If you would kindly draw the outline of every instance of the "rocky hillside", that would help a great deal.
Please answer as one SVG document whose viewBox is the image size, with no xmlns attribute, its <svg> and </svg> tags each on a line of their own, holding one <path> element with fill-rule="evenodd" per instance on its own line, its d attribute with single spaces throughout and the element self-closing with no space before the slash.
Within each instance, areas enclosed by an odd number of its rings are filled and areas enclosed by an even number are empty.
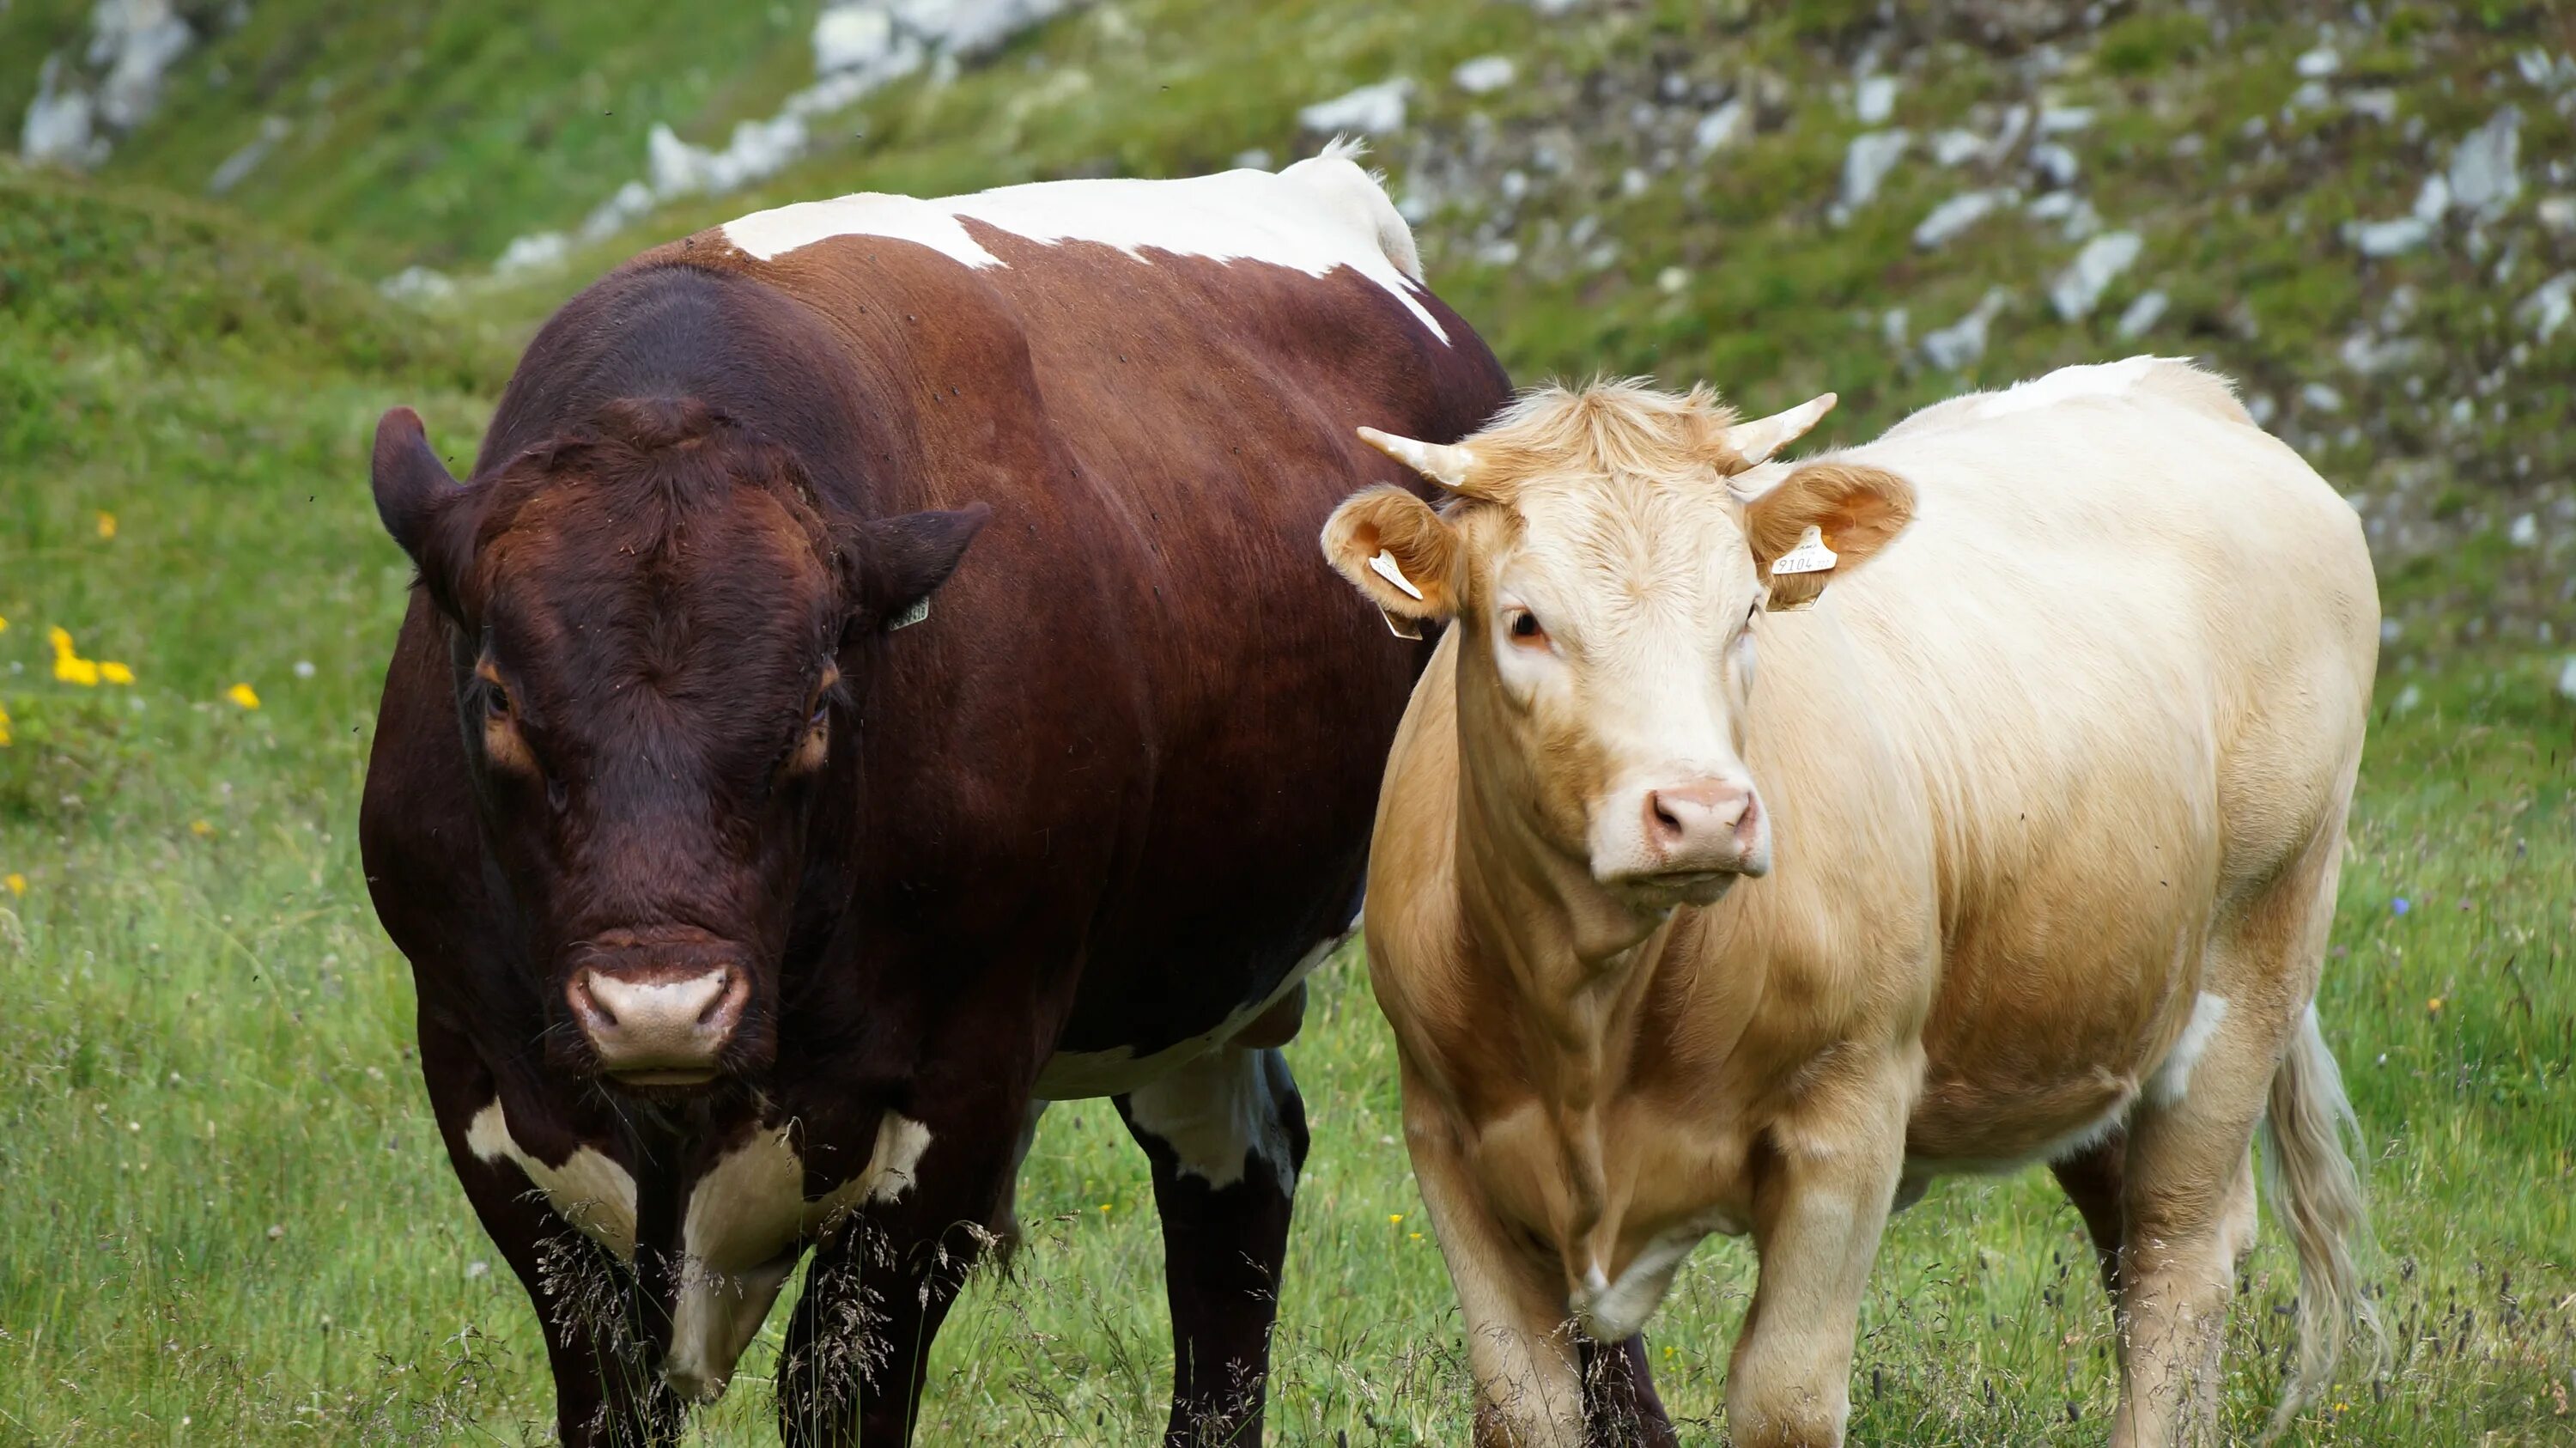
<svg viewBox="0 0 2576 1448">
<path fill-rule="evenodd" d="M 2319 463 L 2365 516 L 2388 585 L 2392 669 L 2453 657 L 2558 675 L 2576 618 L 2576 20 L 2552 4 L 2140 4 L 1983 0 L 1932 7 L 1822 0 L 1463 0 L 1399 7 L 1335 0 L 1215 7 L 1186 0 L 870 0 L 746 6 L 556 2 L 535 19 L 497 0 L 339 8 L 309 0 L 9 0 L 0 7 L 0 93 L 25 162 L 242 213 L 416 307 L 420 328 L 515 337 L 590 274 L 641 244 L 763 203 L 854 189 L 942 191 L 1065 174 L 1171 174 L 1292 159 L 1338 130 L 1369 135 L 1439 285 L 1525 378 L 1604 371 L 1709 379 L 1757 407 L 1837 388 L 1839 436 L 1856 437 L 1930 398 L 2072 362 L 2144 350 L 2196 356 L 2241 378 L 2255 414 Z M 0 257 L 0 293 L 84 284 Z"/>
</svg>

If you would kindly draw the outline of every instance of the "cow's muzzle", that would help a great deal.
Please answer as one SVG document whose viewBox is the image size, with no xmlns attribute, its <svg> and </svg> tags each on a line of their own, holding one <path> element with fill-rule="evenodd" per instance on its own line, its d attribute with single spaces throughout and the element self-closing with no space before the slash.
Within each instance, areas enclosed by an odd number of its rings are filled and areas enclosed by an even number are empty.
<svg viewBox="0 0 2576 1448">
<path fill-rule="evenodd" d="M 741 1026 L 750 993 L 750 973 L 738 959 L 702 940 L 629 939 L 597 942 L 571 974 L 565 990 L 572 1017 L 591 1046 L 602 1073 L 623 1084 L 655 1086 L 701 1085 L 721 1073 L 723 1056 Z"/>
</svg>

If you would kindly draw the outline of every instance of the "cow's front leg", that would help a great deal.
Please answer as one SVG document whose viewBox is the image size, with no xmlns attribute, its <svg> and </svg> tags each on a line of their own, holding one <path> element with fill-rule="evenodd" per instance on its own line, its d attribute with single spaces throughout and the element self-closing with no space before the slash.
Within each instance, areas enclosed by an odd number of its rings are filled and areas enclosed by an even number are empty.
<svg viewBox="0 0 2576 1448">
<path fill-rule="evenodd" d="M 1904 1077 L 1887 1063 L 1847 1060 L 1821 1063 L 1821 1079 L 1773 1124 L 1757 1152 L 1754 1168 L 1754 1233 L 1760 1263 L 1755 1297 L 1732 1357 L 1725 1407 L 1733 1441 L 1740 1448 L 1837 1448 L 1844 1440 L 1858 1311 L 1902 1168 L 1904 1129 L 1913 1094 Z"/>
<path fill-rule="evenodd" d="M 1010 1103 L 967 1122 L 953 1115 L 928 1126 L 929 1142 L 915 1169 L 913 1184 L 891 1200 L 872 1202 L 839 1227 L 815 1252 L 805 1287 L 793 1311 L 778 1371 L 777 1398 L 782 1438 L 787 1445 L 901 1445 L 910 1442 L 933 1340 L 973 1265 L 1000 1239 L 989 1224 L 1002 1212 L 1027 1110 L 1025 1101 Z"/>
<path fill-rule="evenodd" d="M 1261 1440 L 1270 1344 L 1296 1181 L 1309 1148 L 1302 1104 L 1281 1051 L 1228 1045 L 1114 1102 L 1134 1138 L 1148 1155 L 1166 1249 L 1167 1293 L 1175 1340 L 1175 1383 L 1166 1448 L 1206 1444 L 1253 1445 Z"/>
</svg>

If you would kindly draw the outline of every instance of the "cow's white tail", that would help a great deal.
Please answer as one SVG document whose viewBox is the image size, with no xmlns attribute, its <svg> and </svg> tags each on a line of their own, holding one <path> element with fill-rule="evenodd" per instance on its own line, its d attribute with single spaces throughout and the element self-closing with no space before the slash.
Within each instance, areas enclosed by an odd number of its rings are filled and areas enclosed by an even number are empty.
<svg viewBox="0 0 2576 1448">
<path fill-rule="evenodd" d="M 2338 1065 L 2323 1040 L 2316 1011 L 2311 1004 L 2271 1082 L 2262 1153 L 2275 1214 L 2287 1226 L 2300 1264 L 2298 1365 L 2264 1437 L 2267 1443 L 2287 1426 L 2303 1403 L 2330 1379 L 2355 1324 L 2359 1325 L 2376 1359 L 2385 1349 L 2376 1307 L 2362 1293 L 2356 1257 L 2368 1234 L 2360 1175 L 2346 1149 L 2347 1133 L 2358 1139 L 2359 1126 L 2347 1099 Z"/>
</svg>

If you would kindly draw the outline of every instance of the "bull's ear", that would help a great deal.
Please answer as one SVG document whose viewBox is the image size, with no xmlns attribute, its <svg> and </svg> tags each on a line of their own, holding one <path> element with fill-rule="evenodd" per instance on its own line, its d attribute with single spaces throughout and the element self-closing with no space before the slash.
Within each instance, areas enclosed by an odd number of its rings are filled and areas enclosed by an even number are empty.
<svg viewBox="0 0 2576 1448">
<path fill-rule="evenodd" d="M 1328 519 L 1320 540 L 1329 563 L 1392 619 L 1447 619 L 1457 612 L 1465 553 L 1455 531 L 1424 501 L 1399 487 L 1379 484 L 1347 498 Z"/>
<path fill-rule="evenodd" d="M 428 443 L 420 416 L 410 407 L 394 407 L 383 414 L 376 429 L 372 457 L 372 489 L 379 516 L 390 537 L 426 572 L 431 561 L 424 556 L 430 540 L 432 522 L 442 504 L 462 490 Z"/>
<path fill-rule="evenodd" d="M 957 510 L 920 512 L 866 522 L 852 530 L 842 550 L 842 565 L 854 604 L 853 624 L 898 625 L 954 572 L 969 544 L 991 516 L 990 506 L 979 502 Z"/>
<path fill-rule="evenodd" d="M 1778 483 L 1745 503 L 1746 532 L 1759 572 L 1771 587 L 1770 606 L 1776 609 L 1812 602 L 1830 579 L 1867 561 L 1890 542 L 1914 516 L 1914 489 L 1904 478 L 1880 468 L 1842 461 L 1823 461 L 1795 467 Z"/>
</svg>

